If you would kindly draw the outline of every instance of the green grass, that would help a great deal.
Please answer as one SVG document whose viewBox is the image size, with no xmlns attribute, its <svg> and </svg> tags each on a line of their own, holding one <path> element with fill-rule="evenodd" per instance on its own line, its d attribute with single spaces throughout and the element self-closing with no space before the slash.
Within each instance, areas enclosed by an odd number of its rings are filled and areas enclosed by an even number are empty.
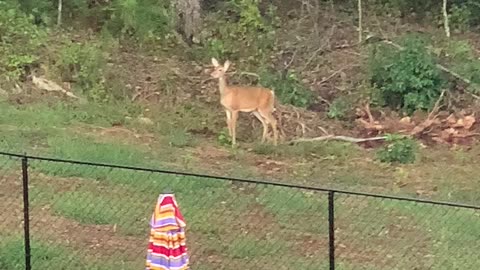
<svg viewBox="0 0 480 270">
<path fill-rule="evenodd" d="M 55 103 L 50 105 L 45 103 L 39 102 L 29 104 L 25 106 L 14 106 L 5 102 L 0 102 L 0 122 L 3 124 L 8 124 L 20 127 L 39 127 L 37 128 L 66 127 L 75 123 L 83 123 L 107 126 L 113 123 L 125 123 L 125 116 L 133 116 L 139 113 L 139 109 L 134 105 L 122 104 L 122 107 L 117 104 L 94 104 L 96 103 L 81 104 Z"/>
<path fill-rule="evenodd" d="M 290 249 L 289 248 L 288 242 L 280 238 L 260 240 L 256 237 L 252 235 L 246 235 L 243 237 L 239 237 L 233 240 L 227 248 L 227 253 L 228 255 L 238 259 L 247 259 L 254 260 L 260 257 L 270 257 L 274 254 L 274 256 L 288 257 Z"/>
<path fill-rule="evenodd" d="M 340 262 L 345 262 L 350 264 L 361 263 L 366 266 L 373 267 L 383 266 L 390 269 L 411 269 L 417 267 L 424 269 L 455 269 L 461 265 L 460 269 L 477 269 L 478 265 L 474 253 L 469 251 L 478 249 L 478 243 L 480 239 L 480 228 L 478 222 L 478 211 L 476 215 L 473 210 L 449 208 L 448 207 L 393 200 L 382 200 L 366 197 L 356 197 L 337 194 L 336 205 L 336 226 L 338 226 L 337 244 L 344 246 L 337 253 Z"/>
<path fill-rule="evenodd" d="M 37 241 L 32 241 L 31 246 L 32 258 L 31 256 L 32 269 L 62 269 L 97 270 L 120 269 L 135 269 L 135 263 L 129 262 L 125 262 L 120 258 L 96 259 L 91 259 L 80 256 L 76 251 L 61 245 Z M 0 269 L 16 270 L 25 269 L 24 258 L 23 252 L 24 252 L 23 238 L 19 237 L 11 237 L 3 240 L 0 244 Z M 137 267 L 140 265 L 137 263 Z"/>
<path fill-rule="evenodd" d="M 200 255 L 208 254 L 234 269 L 246 266 L 285 269 L 324 269 L 327 252 L 327 195 L 276 187 L 256 186 L 208 179 L 30 160 L 32 210 L 48 209 L 48 213 L 85 226 L 117 226 L 117 237 L 134 237 L 144 239 L 149 219 L 159 193 L 168 188 L 174 191 L 187 222 L 189 236 L 195 240 L 189 243 Z M 208 142 L 211 147 L 218 144 L 216 137 L 206 139 L 189 133 L 190 129 L 214 128 L 222 119 L 209 122 L 213 117 L 213 111 L 194 105 L 176 108 L 164 113 L 152 111 L 154 125 L 145 126 L 124 117 L 140 114 L 136 106 L 116 107 L 112 105 L 48 105 L 37 103 L 17 107 L 1 102 L 0 109 L 1 132 L 0 149 L 15 152 L 27 152 L 60 158 L 134 166 L 199 171 L 203 171 L 213 161 L 189 149 Z M 413 165 L 391 166 L 364 159 L 374 157 L 372 153 L 350 144 L 333 142 L 272 146 L 268 144 L 253 144 L 253 153 L 242 148 L 231 150 L 222 173 L 250 177 L 266 176 L 254 165 L 258 160 L 275 159 L 287 164 L 286 170 L 273 176 L 279 176 L 286 181 L 314 186 L 332 186 L 340 188 L 400 194 L 415 194 L 417 189 L 436 190 L 430 197 L 474 203 L 479 201 L 476 162 L 480 147 L 474 147 L 469 151 L 450 152 L 440 149 L 422 150 L 421 160 Z M 338 231 L 338 243 L 347 246 L 338 250 L 339 269 L 393 269 L 395 263 L 401 268 L 411 269 L 420 259 L 424 266 L 434 266 L 440 269 L 468 268 L 472 265 L 477 267 L 474 250 L 478 249 L 477 238 L 480 233 L 476 215 L 468 211 L 455 211 L 447 213 L 424 206 L 414 207 L 407 203 L 337 197 L 336 212 Z M 84 134 L 77 128 L 93 126 L 110 127 L 118 123 L 139 133 L 148 132 L 154 133 L 155 141 L 150 144 L 113 137 Z M 0 251 L 7 249 L 15 251 L 0 253 L 0 269 L 17 269 L 22 266 L 16 260 L 21 248 L 12 241 L 2 240 Z M 52 261 L 61 265 L 56 258 L 71 253 L 69 248 L 54 244 L 50 250 L 36 252 L 40 270 Z M 100 263 L 92 263 L 88 257 L 81 254 L 71 261 L 81 269 L 134 269 L 128 265 L 112 266 L 107 259 Z M 218 269 L 218 263 L 199 258 L 195 265 L 206 269 Z M 300 246 L 314 245 L 314 252 L 304 257 Z M 409 249 L 415 240 L 423 245 Z M 415 257 L 417 253 L 434 257 Z M 8 168 L 14 162 L 9 162 L 1 168 Z M 405 187 L 398 187 L 397 182 L 406 183 Z M 445 257 L 454 258 L 442 264 Z M 401 259 L 394 254 L 404 254 Z"/>
<path fill-rule="evenodd" d="M 331 141 L 332 142 L 308 143 L 301 143 L 294 145 L 280 145 L 276 147 L 270 144 L 256 144 L 253 149 L 255 153 L 263 155 L 273 155 L 279 157 L 285 157 L 306 158 L 310 159 L 319 158 L 333 160 L 340 162 L 353 158 L 362 156 L 361 148 L 353 144 L 341 142 Z"/>
<path fill-rule="evenodd" d="M 327 233 L 324 226 L 320 224 L 326 223 L 327 213 L 327 198 L 326 194 L 314 193 L 307 191 L 283 188 L 284 187 L 264 187 L 260 189 L 260 194 L 258 197 L 258 202 L 264 206 L 266 210 L 275 216 L 278 223 L 287 228 L 294 229 L 301 229 L 301 231 L 306 233 L 323 234 Z"/>
</svg>

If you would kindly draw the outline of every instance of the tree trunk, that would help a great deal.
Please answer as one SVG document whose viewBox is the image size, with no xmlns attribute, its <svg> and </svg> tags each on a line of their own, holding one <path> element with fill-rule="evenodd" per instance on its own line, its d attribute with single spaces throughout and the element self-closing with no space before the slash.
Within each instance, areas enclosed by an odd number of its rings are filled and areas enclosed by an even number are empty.
<svg viewBox="0 0 480 270">
<path fill-rule="evenodd" d="M 57 13 L 58 11 L 57 18 L 57 26 L 60 27 L 62 22 L 62 8 L 63 0 L 58 0 L 58 8 Z"/>
<path fill-rule="evenodd" d="M 191 45 L 198 38 L 195 34 L 199 32 L 202 23 L 201 12 L 201 0 L 175 0 L 173 3 L 177 16 L 176 21 L 176 25 L 177 31 L 181 33 L 187 43 Z"/>
<path fill-rule="evenodd" d="M 442 7 L 444 23 L 445 32 L 447 37 L 450 37 L 450 31 L 448 15 L 447 8 L 447 0 L 443 0 L 443 9 Z"/>
<path fill-rule="evenodd" d="M 359 33 L 358 35 L 359 43 L 361 43 L 363 38 L 362 39 L 363 34 L 363 30 L 362 13 L 362 0 L 358 0 L 358 29 Z"/>
</svg>

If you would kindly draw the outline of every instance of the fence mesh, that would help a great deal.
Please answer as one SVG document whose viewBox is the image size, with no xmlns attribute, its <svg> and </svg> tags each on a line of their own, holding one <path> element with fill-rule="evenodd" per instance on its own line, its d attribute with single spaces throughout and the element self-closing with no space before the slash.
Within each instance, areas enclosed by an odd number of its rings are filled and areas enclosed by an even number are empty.
<svg viewBox="0 0 480 270">
<path fill-rule="evenodd" d="M 248 183 L 108 167 L 29 159 L 30 226 L 32 253 L 32 269 L 142 269 L 145 264 L 150 219 L 159 195 L 167 189 L 174 192 L 187 224 L 187 241 L 192 269 L 329 269 L 329 232 L 328 193 L 306 189 L 283 187 L 257 183 Z M 336 269 L 479 269 L 480 227 L 480 210 L 344 194 L 334 192 Z M 10 210 L 0 212 L 0 269 L 24 269 L 21 160 L 0 155 L 0 207 Z"/>
<path fill-rule="evenodd" d="M 378 198 L 337 194 L 335 203 L 336 241 L 336 256 L 338 265 L 351 266 L 346 269 L 476 269 L 480 269 L 480 259 L 478 251 L 480 247 L 480 211 L 476 210 L 406 201 Z"/>
<path fill-rule="evenodd" d="M 18 270 L 24 268 L 23 247 L 23 230 L 23 201 L 22 196 L 23 192 L 22 183 L 22 175 L 20 159 L 6 156 L 0 156 L 0 269 L 15 269 L 12 267 L 19 267 Z"/>
<path fill-rule="evenodd" d="M 144 267 L 149 228 L 149 221 L 159 194 L 168 188 L 174 192 L 187 222 L 187 241 L 193 269 L 255 269 L 259 267 L 266 269 L 292 269 L 298 267 L 305 269 L 317 269 L 325 264 L 328 247 L 327 202 L 325 194 L 317 194 L 300 190 L 256 184 L 248 184 L 191 177 L 81 165 L 30 160 L 31 211 L 32 253 L 49 260 L 34 259 L 32 265 L 34 269 L 45 269 L 53 265 L 60 267 L 115 269 L 139 269 Z"/>
</svg>

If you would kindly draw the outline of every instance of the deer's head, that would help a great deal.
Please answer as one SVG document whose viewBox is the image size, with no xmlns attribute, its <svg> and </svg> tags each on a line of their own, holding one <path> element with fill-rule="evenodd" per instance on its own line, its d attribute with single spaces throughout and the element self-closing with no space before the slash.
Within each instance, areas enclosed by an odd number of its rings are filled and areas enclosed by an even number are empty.
<svg viewBox="0 0 480 270">
<path fill-rule="evenodd" d="M 220 65 L 216 59 L 214 58 L 211 59 L 214 69 L 211 75 L 214 78 L 218 78 L 216 79 L 223 77 L 227 71 L 231 63 L 228 59 L 224 64 L 225 65 Z"/>
</svg>

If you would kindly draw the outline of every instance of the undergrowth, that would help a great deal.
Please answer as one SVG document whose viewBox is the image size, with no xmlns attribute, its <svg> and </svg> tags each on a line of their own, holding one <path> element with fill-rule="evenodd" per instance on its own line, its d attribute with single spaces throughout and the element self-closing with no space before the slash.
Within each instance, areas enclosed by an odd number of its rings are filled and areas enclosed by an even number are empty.
<svg viewBox="0 0 480 270">
<path fill-rule="evenodd" d="M 386 141 L 387 145 L 377 151 L 377 157 L 379 161 L 389 163 L 396 163 L 405 164 L 414 163 L 416 159 L 416 153 L 418 150 L 416 142 L 414 140 L 397 135 L 388 135 Z"/>
<path fill-rule="evenodd" d="M 431 109 L 438 98 L 441 92 L 445 82 L 436 65 L 436 59 L 426 50 L 426 42 L 421 38 L 417 36 L 407 36 L 400 41 L 404 49 L 400 50 L 396 50 L 389 45 L 381 44 L 374 47 L 370 55 L 370 78 L 373 85 L 378 88 L 381 105 L 386 105 L 394 109 L 402 109 L 410 114 L 419 109 L 424 110 Z"/>
<path fill-rule="evenodd" d="M 39 50 L 46 39 L 47 33 L 44 29 L 38 27 L 33 24 L 33 16 L 27 15 L 19 10 L 18 6 L 13 4 L 8 4 L 0 0 L 0 39 L 1 43 L 0 50 L 0 81 L 6 81 L 12 83 L 16 82 L 26 75 L 31 68 L 33 64 L 37 62 L 39 58 Z"/>
</svg>

